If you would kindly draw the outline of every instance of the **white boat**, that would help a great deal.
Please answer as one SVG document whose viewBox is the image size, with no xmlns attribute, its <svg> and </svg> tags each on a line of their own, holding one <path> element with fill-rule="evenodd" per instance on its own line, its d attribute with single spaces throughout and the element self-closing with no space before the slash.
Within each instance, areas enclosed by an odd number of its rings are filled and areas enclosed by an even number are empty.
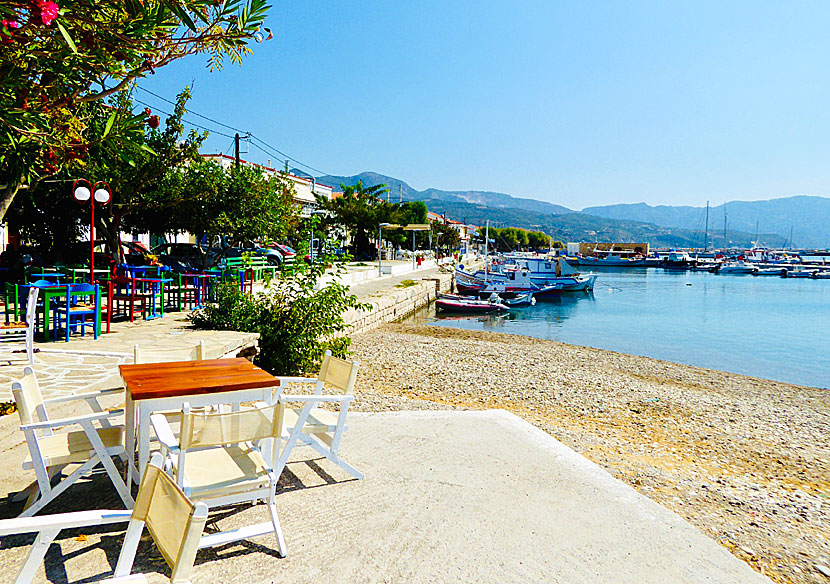
<svg viewBox="0 0 830 584">
<path fill-rule="evenodd" d="M 692 258 L 687 252 L 680 250 L 670 250 L 666 256 L 660 260 L 659 265 L 665 269 L 693 269 L 697 264 L 697 260 Z"/>
<path fill-rule="evenodd" d="M 759 268 L 752 274 L 758 276 L 775 276 L 782 277 L 786 275 L 786 268 Z"/>
<path fill-rule="evenodd" d="M 473 274 L 456 270 L 456 283 L 461 284 L 462 288 L 469 286 L 483 285 L 485 279 L 491 283 L 503 284 L 509 288 L 529 290 L 554 289 L 563 292 L 570 292 L 592 290 L 598 276 L 594 274 L 583 275 L 572 267 L 564 258 L 544 258 L 512 257 L 508 256 L 505 263 L 494 266 L 497 271 L 484 271 L 480 270 Z"/>
<path fill-rule="evenodd" d="M 583 266 L 629 267 L 640 267 L 646 265 L 646 259 L 640 254 L 634 254 L 633 252 L 621 251 L 610 251 L 606 252 L 597 252 L 592 256 L 578 256 L 578 265 Z"/>
<path fill-rule="evenodd" d="M 533 292 L 528 292 L 528 293 L 516 295 L 513 299 L 505 299 L 502 301 L 505 305 L 513 307 L 518 306 L 532 306 L 536 304 L 536 300 L 534 297 Z"/>
<path fill-rule="evenodd" d="M 785 273 L 787 278 L 814 278 L 818 270 L 795 269 L 797 270 L 789 270 Z"/>
<path fill-rule="evenodd" d="M 753 274 L 757 269 L 757 267 L 743 260 L 722 263 L 716 272 L 720 274 Z"/>
</svg>

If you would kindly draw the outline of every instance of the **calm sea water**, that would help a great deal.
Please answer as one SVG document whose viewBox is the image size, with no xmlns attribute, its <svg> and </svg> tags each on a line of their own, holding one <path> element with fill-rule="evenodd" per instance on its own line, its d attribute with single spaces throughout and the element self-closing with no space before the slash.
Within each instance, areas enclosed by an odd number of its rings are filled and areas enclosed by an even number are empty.
<svg viewBox="0 0 830 584">
<path fill-rule="evenodd" d="M 506 315 L 460 317 L 436 315 L 433 307 L 416 315 L 417 319 L 433 325 L 524 335 L 657 358 L 682 363 L 804 385 L 830 388 L 830 280 L 792 279 L 735 275 L 719 275 L 706 272 L 677 272 L 644 268 L 619 270 L 602 269 L 593 293 L 565 294 L 559 300 L 538 302 L 536 306 L 515 309 Z"/>
</svg>

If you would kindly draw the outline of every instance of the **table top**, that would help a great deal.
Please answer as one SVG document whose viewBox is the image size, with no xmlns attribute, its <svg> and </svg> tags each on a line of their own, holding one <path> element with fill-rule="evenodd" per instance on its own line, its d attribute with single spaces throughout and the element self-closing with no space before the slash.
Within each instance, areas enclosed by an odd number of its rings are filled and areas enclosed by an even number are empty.
<svg viewBox="0 0 830 584">
<path fill-rule="evenodd" d="M 150 399 L 208 394 L 240 390 L 279 387 L 279 380 L 270 374 L 243 358 L 233 358 L 196 361 L 184 361 L 144 364 L 120 365 L 119 369 L 127 390 L 133 400 Z"/>
</svg>

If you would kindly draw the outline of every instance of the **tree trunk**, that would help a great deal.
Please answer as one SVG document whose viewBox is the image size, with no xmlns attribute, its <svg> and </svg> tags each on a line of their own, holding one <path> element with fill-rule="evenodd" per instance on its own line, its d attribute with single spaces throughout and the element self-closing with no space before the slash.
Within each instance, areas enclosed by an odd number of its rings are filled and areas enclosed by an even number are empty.
<svg viewBox="0 0 830 584">
<path fill-rule="evenodd" d="M 0 188 L 0 223 L 2 223 L 8 210 L 10 207 L 19 188 L 19 183 L 12 182 Z"/>
</svg>

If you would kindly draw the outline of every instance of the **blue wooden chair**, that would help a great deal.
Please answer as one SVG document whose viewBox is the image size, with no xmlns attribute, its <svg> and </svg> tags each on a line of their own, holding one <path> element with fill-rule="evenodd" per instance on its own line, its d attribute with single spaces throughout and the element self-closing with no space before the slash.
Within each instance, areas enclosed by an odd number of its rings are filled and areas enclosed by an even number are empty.
<svg viewBox="0 0 830 584">
<path fill-rule="evenodd" d="M 86 283 L 66 285 L 66 300 L 54 308 L 53 313 L 55 317 L 54 335 L 56 339 L 58 327 L 64 326 L 66 343 L 70 338 L 70 332 L 80 326 L 81 336 L 85 336 L 85 328 L 88 326 L 92 328 L 94 338 L 97 339 L 100 332 L 100 317 L 101 313 L 100 292 L 99 284 L 93 285 Z"/>
</svg>

